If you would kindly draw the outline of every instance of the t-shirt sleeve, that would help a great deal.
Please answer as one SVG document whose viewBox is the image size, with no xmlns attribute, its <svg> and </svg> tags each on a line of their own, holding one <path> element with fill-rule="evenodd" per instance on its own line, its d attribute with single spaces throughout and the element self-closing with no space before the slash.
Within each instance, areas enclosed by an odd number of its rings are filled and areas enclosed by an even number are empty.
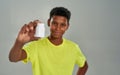
<svg viewBox="0 0 120 75">
<path fill-rule="evenodd" d="M 79 67 L 83 67 L 85 63 L 86 59 L 86 58 L 82 52 L 79 46 L 77 44 L 76 49 L 77 47 L 76 52 L 76 63 Z"/>
<path fill-rule="evenodd" d="M 27 55 L 27 58 L 23 60 L 21 60 L 25 63 L 27 63 L 27 62 L 32 60 L 31 57 L 33 57 L 35 50 L 35 43 L 33 42 L 31 42 L 29 43 L 25 45 L 24 44 L 23 51 L 24 49 Z"/>
</svg>

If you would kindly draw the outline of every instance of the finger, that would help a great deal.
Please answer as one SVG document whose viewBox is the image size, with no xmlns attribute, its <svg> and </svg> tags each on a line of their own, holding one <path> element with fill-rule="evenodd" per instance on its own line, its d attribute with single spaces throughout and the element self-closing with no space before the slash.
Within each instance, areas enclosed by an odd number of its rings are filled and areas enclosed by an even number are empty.
<svg viewBox="0 0 120 75">
<path fill-rule="evenodd" d="M 42 22 L 38 20 L 34 20 L 33 22 L 35 27 L 36 27 L 38 23 L 42 23 Z"/>
<path fill-rule="evenodd" d="M 39 20 L 34 20 L 33 22 L 37 23 L 41 23 L 41 21 Z"/>
<path fill-rule="evenodd" d="M 28 25 L 30 31 L 33 31 L 34 29 L 33 21 L 32 23 L 31 21 Z"/>
<path fill-rule="evenodd" d="M 25 33 L 30 31 L 30 30 L 28 25 L 25 25 Z"/>
<path fill-rule="evenodd" d="M 26 32 L 26 28 L 27 24 L 24 24 L 20 31 L 20 33 L 25 33 Z"/>
</svg>

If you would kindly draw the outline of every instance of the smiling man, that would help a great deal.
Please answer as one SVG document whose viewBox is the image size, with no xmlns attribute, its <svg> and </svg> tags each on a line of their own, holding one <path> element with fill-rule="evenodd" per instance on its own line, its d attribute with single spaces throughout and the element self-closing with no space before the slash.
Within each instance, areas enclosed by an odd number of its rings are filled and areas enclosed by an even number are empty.
<svg viewBox="0 0 120 75">
<path fill-rule="evenodd" d="M 41 23 L 40 21 L 36 20 L 32 22 L 28 23 L 30 24 L 25 24 L 21 29 L 19 33 L 17 38 L 16 39 L 15 43 L 11 49 L 9 55 L 9 60 L 13 62 L 22 61 L 24 61 L 26 64 L 29 60 L 32 63 L 33 75 L 72 75 L 73 69 L 74 69 L 74 65 L 77 64 L 79 67 L 77 74 L 78 75 L 85 75 L 86 72 L 88 67 L 87 61 L 85 57 L 77 44 L 71 41 L 64 38 L 63 37 L 63 36 L 65 32 L 69 27 L 69 22 L 71 14 L 71 12 L 67 9 L 63 7 L 56 7 L 51 10 L 49 19 L 48 20 L 48 25 L 50 29 L 50 35 L 47 37 L 42 38 L 38 38 L 34 37 L 35 31 L 35 30 L 37 23 Z"/>
</svg>

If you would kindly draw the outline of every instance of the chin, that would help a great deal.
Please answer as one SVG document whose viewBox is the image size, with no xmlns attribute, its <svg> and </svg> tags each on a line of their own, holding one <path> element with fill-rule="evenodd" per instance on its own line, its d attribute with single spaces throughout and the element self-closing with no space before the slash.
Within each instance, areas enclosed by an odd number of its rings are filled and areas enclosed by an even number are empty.
<svg viewBox="0 0 120 75">
<path fill-rule="evenodd" d="M 61 39 L 63 37 L 61 36 L 52 36 L 52 38 L 57 39 Z"/>
<path fill-rule="evenodd" d="M 60 35 L 56 34 L 54 34 L 54 33 L 49 36 L 52 38 L 57 39 L 61 39 L 62 37 L 62 35 L 58 34 Z"/>
<path fill-rule="evenodd" d="M 58 37 L 56 36 L 53 38 L 57 39 L 61 39 L 63 37 Z"/>
</svg>

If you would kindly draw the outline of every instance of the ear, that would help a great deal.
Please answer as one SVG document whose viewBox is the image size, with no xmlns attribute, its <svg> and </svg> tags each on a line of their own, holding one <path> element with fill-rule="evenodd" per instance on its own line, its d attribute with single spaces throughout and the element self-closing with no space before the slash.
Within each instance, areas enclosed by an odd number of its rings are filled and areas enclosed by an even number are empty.
<svg viewBox="0 0 120 75">
<path fill-rule="evenodd" d="M 50 25 L 50 19 L 48 19 L 47 24 L 49 28 Z"/>
<path fill-rule="evenodd" d="M 66 28 L 67 31 L 69 27 L 69 23 Z"/>
</svg>

